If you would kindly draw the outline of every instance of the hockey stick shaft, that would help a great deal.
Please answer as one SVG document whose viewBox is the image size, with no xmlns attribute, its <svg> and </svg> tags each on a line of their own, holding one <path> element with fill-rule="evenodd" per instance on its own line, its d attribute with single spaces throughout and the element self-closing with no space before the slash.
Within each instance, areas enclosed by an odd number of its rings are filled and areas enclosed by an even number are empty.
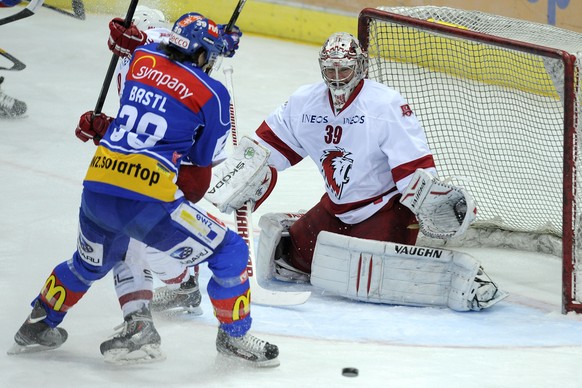
<svg viewBox="0 0 582 388">
<path fill-rule="evenodd" d="M 239 1 L 225 29 L 227 33 L 231 31 L 235 24 L 238 18 L 242 12 L 242 10 L 246 2 L 246 0 L 239 0 Z"/>
<path fill-rule="evenodd" d="M 239 0 L 239 1 L 225 29 L 226 33 L 230 32 L 238 19 L 246 2 L 246 0 Z M 214 66 L 215 60 L 213 62 L 209 64 L 206 70 L 206 74 L 210 74 Z"/>
<path fill-rule="evenodd" d="M 257 304 L 272 306 L 286 306 L 297 305 L 305 303 L 310 296 L 311 292 L 290 292 L 269 290 L 261 287 L 258 283 L 255 267 L 256 264 L 253 235 L 253 227 L 251 215 L 252 214 L 250 202 L 246 202 L 243 207 L 235 211 L 235 222 L 237 233 L 245 242 L 249 250 L 249 254 L 247 264 L 247 272 L 250 284 L 253 302 Z M 230 66 L 223 69 L 226 79 L 226 87 L 231 97 L 230 111 L 231 131 L 232 142 L 234 146 L 238 145 L 238 139 L 233 82 L 232 77 L 233 70 Z"/>
<path fill-rule="evenodd" d="M 95 107 L 94 112 L 95 115 L 100 114 L 107 96 L 112 79 L 119 59 L 117 55 L 113 54 L 103 83 L 102 88 Z M 130 25 L 136 8 L 139 0 L 131 0 L 124 22 L 124 25 L 127 29 Z"/>
<path fill-rule="evenodd" d="M 13 56 L 2 49 L 0 49 L 0 55 L 6 58 L 12 62 L 13 66 L 8 68 L 6 67 L 1 67 L 0 65 L 0 70 L 12 70 L 17 71 L 22 70 L 27 67 L 26 66 L 25 64 Z"/>
<path fill-rule="evenodd" d="M 4 25 L 24 18 L 34 15 L 38 8 L 42 6 L 45 0 L 32 0 L 26 8 L 13 15 L 0 19 L 0 25 Z"/>
</svg>

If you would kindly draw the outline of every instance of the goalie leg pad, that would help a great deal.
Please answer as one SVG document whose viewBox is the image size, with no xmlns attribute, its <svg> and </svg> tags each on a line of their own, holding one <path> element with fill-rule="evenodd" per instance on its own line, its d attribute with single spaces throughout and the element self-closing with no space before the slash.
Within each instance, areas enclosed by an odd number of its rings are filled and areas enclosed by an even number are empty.
<svg viewBox="0 0 582 388">
<path fill-rule="evenodd" d="M 417 306 L 435 306 L 448 307 L 457 311 L 479 310 L 491 306 L 508 295 L 499 291 L 491 280 L 480 285 L 478 278 L 482 270 L 478 262 L 470 255 L 454 251 L 368 240 L 344 236 L 327 232 L 321 232 L 318 237 L 312 268 L 311 281 L 313 285 L 341 296 L 367 302 Z M 483 285 L 491 291 L 484 296 L 487 301 L 481 301 L 477 299 Z M 504 297 L 491 299 L 490 294 Z"/>
<path fill-rule="evenodd" d="M 300 213 L 267 213 L 259 219 L 260 234 L 257 251 L 256 264 L 256 272 L 257 280 L 272 280 L 275 275 L 275 259 L 280 259 L 276 255 L 277 248 L 281 242 L 284 233 L 287 237 L 290 227 L 304 214 Z M 278 252 L 278 255 L 283 255 L 287 252 Z"/>
</svg>

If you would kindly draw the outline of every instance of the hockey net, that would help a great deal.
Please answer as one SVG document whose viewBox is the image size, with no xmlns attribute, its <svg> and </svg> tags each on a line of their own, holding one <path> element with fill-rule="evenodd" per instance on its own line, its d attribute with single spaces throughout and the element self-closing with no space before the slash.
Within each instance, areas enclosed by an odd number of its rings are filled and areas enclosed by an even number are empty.
<svg viewBox="0 0 582 388">
<path fill-rule="evenodd" d="M 563 258 L 563 312 L 582 312 L 582 283 L 578 286 L 575 279 L 582 274 L 582 226 L 577 206 L 577 187 L 582 177 L 582 169 L 578 169 L 578 118 L 580 94 L 580 57 L 582 53 L 582 35 L 555 27 L 478 12 L 442 7 L 387 7 L 362 10 L 359 19 L 359 38 L 370 57 L 369 78 L 399 90 L 419 117 L 426 132 L 441 177 L 453 177 L 473 194 L 478 206 L 477 221 L 464 238 L 447 244 L 454 246 L 504 246 L 550 253 Z M 434 245 L 436 241 L 426 241 L 422 244 Z"/>
</svg>

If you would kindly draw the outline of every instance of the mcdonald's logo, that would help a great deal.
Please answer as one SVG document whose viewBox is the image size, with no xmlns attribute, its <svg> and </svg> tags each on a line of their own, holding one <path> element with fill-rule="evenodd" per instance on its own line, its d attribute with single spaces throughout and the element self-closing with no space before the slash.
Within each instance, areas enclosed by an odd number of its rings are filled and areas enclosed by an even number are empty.
<svg viewBox="0 0 582 388">
<path fill-rule="evenodd" d="M 56 284 L 56 278 L 54 274 L 51 274 L 45 283 L 43 290 L 42 289 L 41 294 L 52 308 L 52 309 L 56 311 L 60 311 L 65 301 L 66 297 L 66 289 L 62 286 Z"/>
<path fill-rule="evenodd" d="M 239 296 L 234 303 L 233 308 L 233 313 L 232 317 L 233 321 L 236 321 L 247 316 L 250 312 L 250 295 L 251 291 L 250 287 L 246 294 Z M 241 318 L 240 313 L 241 309 L 243 311 L 243 315 Z"/>
</svg>

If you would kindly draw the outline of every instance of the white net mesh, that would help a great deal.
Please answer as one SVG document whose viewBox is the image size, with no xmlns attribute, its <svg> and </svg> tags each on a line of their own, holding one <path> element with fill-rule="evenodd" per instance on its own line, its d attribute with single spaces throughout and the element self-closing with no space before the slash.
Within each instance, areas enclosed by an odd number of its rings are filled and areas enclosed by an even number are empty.
<svg viewBox="0 0 582 388">
<path fill-rule="evenodd" d="M 368 27 L 369 77 L 399 90 L 409 102 L 423 124 L 441 177 L 453 176 L 474 195 L 479 208 L 475 228 L 456 244 L 492 245 L 512 246 L 522 249 L 534 249 L 558 255 L 562 254 L 564 199 L 564 132 L 565 115 L 564 102 L 576 106 L 571 115 L 576 129 L 579 96 L 579 58 L 582 51 L 582 35 L 555 27 L 478 12 L 442 7 L 382 7 L 384 11 L 453 27 L 457 32 L 470 31 L 523 43 L 516 45 L 499 43 L 499 39 L 475 39 L 475 33 L 469 36 L 430 29 L 431 23 L 411 24 L 396 20 L 372 19 Z M 538 50 L 537 46 L 565 51 L 576 57 L 573 77 L 565 78 L 566 71 L 563 57 Z M 578 169 L 574 169 L 573 190 L 568 202 L 574 204 L 573 219 L 574 241 L 566 242 L 578 247 L 575 187 L 580 178 Z M 576 96 L 564 96 L 564 82 L 570 82 Z M 580 249 L 574 249 L 572 260 L 576 269 L 575 253 Z"/>
</svg>

